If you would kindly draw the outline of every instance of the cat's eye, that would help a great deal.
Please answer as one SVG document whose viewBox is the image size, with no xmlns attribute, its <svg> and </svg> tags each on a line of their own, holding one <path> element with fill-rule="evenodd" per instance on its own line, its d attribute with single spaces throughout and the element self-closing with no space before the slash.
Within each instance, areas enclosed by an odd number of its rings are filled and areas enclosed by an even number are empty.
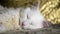
<svg viewBox="0 0 60 34">
<path fill-rule="evenodd" d="M 27 15 L 27 19 L 30 19 L 29 16 L 30 15 Z"/>
</svg>

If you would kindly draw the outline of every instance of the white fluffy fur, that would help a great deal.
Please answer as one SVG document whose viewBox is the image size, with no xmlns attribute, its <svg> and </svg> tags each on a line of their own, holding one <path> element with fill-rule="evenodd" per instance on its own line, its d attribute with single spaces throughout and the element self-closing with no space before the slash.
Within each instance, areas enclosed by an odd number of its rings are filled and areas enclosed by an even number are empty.
<svg viewBox="0 0 60 34">
<path fill-rule="evenodd" d="M 0 10 L 0 32 L 2 32 L 10 30 L 15 30 L 20 28 L 19 21 L 19 13 L 20 9 L 18 7 L 17 9 L 11 8 L 4 8 L 1 6 L 0 8 L 3 8 L 1 9 Z"/>
<path fill-rule="evenodd" d="M 43 21 L 45 20 L 43 16 L 40 12 L 38 8 L 37 10 L 37 7 L 31 8 L 30 7 L 24 8 L 15 8 L 17 9 L 11 8 L 3 8 L 1 5 L 0 9 L 1 7 L 0 12 L 0 32 L 5 32 L 3 31 L 12 30 L 21 29 L 21 28 L 19 24 L 19 18 L 20 18 L 20 25 L 23 21 L 24 22 L 24 26 L 21 26 L 25 29 L 34 29 L 43 28 Z M 20 12 L 20 10 L 21 10 L 21 11 Z M 28 18 L 27 19 L 27 17 L 28 17 Z M 19 17 L 19 16 L 20 16 L 20 17 Z"/>
<path fill-rule="evenodd" d="M 21 14 L 20 18 L 21 22 L 20 20 L 21 24 L 23 21 L 24 25 L 23 28 L 26 29 L 34 29 L 43 28 L 43 21 L 45 20 L 43 16 L 40 12 L 38 8 L 37 10 L 37 7 L 32 8 L 28 7 L 24 9 L 23 9 L 20 14 Z M 27 17 L 28 14 L 28 19 Z"/>
</svg>

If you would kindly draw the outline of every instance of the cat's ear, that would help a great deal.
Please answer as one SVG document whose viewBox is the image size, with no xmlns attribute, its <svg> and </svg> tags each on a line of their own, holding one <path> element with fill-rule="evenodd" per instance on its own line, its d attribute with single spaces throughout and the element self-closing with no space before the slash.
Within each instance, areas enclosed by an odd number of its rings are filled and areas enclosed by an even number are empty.
<svg viewBox="0 0 60 34">
<path fill-rule="evenodd" d="M 51 27 L 52 25 L 53 24 L 49 21 L 45 21 L 47 20 L 43 21 L 43 24 L 44 28 L 47 27 Z"/>
<path fill-rule="evenodd" d="M 37 6 L 38 6 L 38 2 L 36 2 L 32 5 Z"/>
</svg>

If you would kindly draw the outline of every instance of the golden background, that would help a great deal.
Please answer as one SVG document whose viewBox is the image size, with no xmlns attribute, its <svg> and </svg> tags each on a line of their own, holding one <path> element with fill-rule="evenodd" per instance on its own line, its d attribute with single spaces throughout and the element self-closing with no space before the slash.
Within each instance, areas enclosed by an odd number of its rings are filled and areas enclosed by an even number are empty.
<svg viewBox="0 0 60 34">
<path fill-rule="evenodd" d="M 49 22 L 50 20 L 52 24 L 60 24 L 60 1 L 58 0 L 50 0 L 48 1 L 46 0 L 44 4 L 40 7 L 40 10 L 45 17 Z M 43 0 L 43 2 L 44 2 L 44 1 Z M 41 4 L 41 3 L 40 2 L 40 4 Z"/>
</svg>

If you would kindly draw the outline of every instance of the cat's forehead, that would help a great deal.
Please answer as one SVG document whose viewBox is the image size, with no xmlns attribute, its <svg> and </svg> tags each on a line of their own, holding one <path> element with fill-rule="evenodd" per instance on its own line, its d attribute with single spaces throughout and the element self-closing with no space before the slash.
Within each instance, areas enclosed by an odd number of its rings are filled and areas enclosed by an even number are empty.
<svg viewBox="0 0 60 34">
<path fill-rule="evenodd" d="M 11 7 L 20 7 L 29 6 L 33 6 L 38 4 L 38 1 L 36 0 L 1 0 L 0 3 L 2 6 Z"/>
</svg>

